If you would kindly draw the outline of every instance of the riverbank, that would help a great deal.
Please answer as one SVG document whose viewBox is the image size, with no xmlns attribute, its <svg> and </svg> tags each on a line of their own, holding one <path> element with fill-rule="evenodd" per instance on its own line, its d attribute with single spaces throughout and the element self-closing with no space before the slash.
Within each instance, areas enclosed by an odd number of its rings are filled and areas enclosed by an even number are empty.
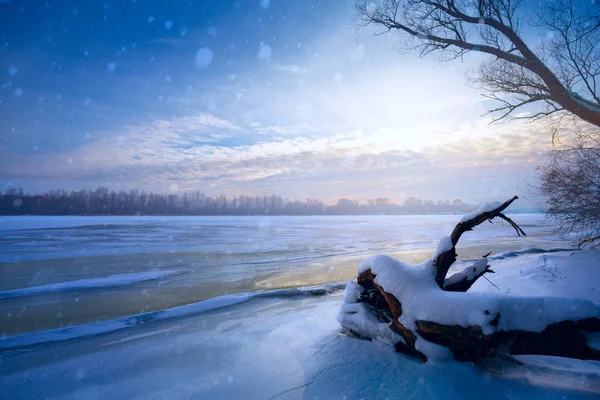
<svg viewBox="0 0 600 400">
<path fill-rule="evenodd" d="M 341 302 L 341 291 L 330 294 L 290 296 L 255 297 L 221 308 L 207 310 L 191 316 L 143 321 L 110 333 L 4 351 L 0 356 L 0 387 L 4 398 L 19 399 L 55 398 L 69 399 L 118 398 L 138 399 L 179 398 L 217 399 L 221 398 L 268 399 L 344 398 L 348 399 L 397 397 L 423 399 L 512 399 L 516 398 L 573 399 L 595 399 L 600 393 L 600 362 L 526 356 L 519 358 L 526 364 L 522 366 L 494 359 L 482 361 L 478 364 L 430 360 L 426 363 L 397 353 L 382 343 L 365 341 L 343 335 L 335 318 Z M 578 251 L 573 252 L 506 254 L 491 260 L 497 273 L 493 278 L 498 289 L 482 279 L 471 289 L 476 292 L 502 291 L 509 294 L 530 296 L 553 295 L 585 298 L 600 303 L 600 277 L 594 266 L 600 262 L 600 251 Z"/>
</svg>

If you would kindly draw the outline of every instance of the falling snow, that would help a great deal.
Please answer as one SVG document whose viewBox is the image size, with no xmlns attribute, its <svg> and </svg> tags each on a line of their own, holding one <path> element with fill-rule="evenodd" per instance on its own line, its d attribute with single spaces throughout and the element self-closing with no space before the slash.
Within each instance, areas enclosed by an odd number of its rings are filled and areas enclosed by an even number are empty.
<svg viewBox="0 0 600 400">
<path fill-rule="evenodd" d="M 271 59 L 272 51 L 271 47 L 268 45 L 261 43 L 259 51 L 257 57 L 261 60 L 269 61 Z"/>
<path fill-rule="evenodd" d="M 196 67 L 201 68 L 206 68 L 212 63 L 214 56 L 214 55 L 211 49 L 204 47 L 205 48 L 201 48 L 196 52 L 195 57 L 195 63 Z"/>
</svg>

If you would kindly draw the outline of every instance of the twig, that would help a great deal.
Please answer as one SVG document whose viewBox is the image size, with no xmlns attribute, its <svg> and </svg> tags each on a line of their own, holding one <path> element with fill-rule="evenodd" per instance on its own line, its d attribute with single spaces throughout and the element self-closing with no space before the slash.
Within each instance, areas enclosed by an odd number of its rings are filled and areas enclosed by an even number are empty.
<svg viewBox="0 0 600 400">
<path fill-rule="evenodd" d="M 499 290 L 501 289 L 497 286 L 486 277 L 487 276 L 482 275 L 483 278 L 485 279 L 498 290 Z"/>
<path fill-rule="evenodd" d="M 502 213 L 500 212 L 496 215 L 500 218 L 506 221 L 514 228 L 517 233 L 519 237 L 522 236 L 526 236 L 526 233 L 513 221 L 508 217 Z"/>
</svg>

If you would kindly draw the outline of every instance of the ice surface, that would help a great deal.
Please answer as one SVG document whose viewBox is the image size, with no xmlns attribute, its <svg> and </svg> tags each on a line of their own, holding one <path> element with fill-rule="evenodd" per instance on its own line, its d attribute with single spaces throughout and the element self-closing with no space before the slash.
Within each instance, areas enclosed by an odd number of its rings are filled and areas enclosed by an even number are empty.
<svg viewBox="0 0 600 400">
<path fill-rule="evenodd" d="M 147 281 L 160 279 L 172 275 L 180 273 L 180 271 L 174 270 L 153 270 L 149 271 L 121 274 L 116 274 L 105 277 L 84 279 L 69 281 L 45 285 L 35 286 L 11 290 L 0 291 L 0 299 L 30 296 L 34 295 L 57 292 L 77 291 L 101 288 L 115 287 L 124 286 Z"/>
<path fill-rule="evenodd" d="M 430 248 L 437 243 L 441 232 L 450 232 L 455 225 L 458 217 L 454 215 L 431 215 L 427 216 L 267 216 L 223 216 L 219 217 L 203 216 L 176 217 L 130 216 L 64 217 L 0 216 L 0 238 L 3 242 L 0 263 L 65 258 L 156 253 L 197 252 L 219 252 L 235 254 L 248 254 L 247 261 L 267 262 L 291 261 L 313 257 L 326 257 L 344 254 L 359 254 Z M 490 240 L 514 236 L 514 230 L 508 226 L 484 224 L 477 231 L 461 237 L 461 245 L 480 241 L 485 238 Z M 527 235 L 545 234 L 544 216 L 537 214 L 523 214 L 518 216 L 518 222 L 527 227 Z M 271 252 L 273 256 L 265 257 L 265 252 Z"/>
<path fill-rule="evenodd" d="M 346 284 L 329 284 L 321 286 L 302 288 L 283 289 L 260 292 L 239 293 L 216 297 L 190 304 L 164 310 L 148 312 L 111 320 L 56 329 L 4 337 L 0 337 L 0 349 L 11 349 L 45 343 L 61 341 L 103 334 L 151 322 L 191 316 L 202 313 L 227 307 L 256 298 L 290 297 L 326 294 L 343 288 Z"/>
</svg>

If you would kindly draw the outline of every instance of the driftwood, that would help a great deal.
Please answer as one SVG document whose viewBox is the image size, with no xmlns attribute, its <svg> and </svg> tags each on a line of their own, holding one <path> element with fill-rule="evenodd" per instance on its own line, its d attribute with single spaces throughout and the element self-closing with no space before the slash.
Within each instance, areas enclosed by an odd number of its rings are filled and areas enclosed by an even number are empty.
<svg viewBox="0 0 600 400">
<path fill-rule="evenodd" d="M 600 350 L 588 346 L 588 333 L 600 332 L 600 320 L 597 315 L 577 320 L 566 319 L 550 323 L 543 329 L 532 331 L 521 329 L 518 323 L 507 327 L 499 324 L 504 315 L 484 310 L 487 327 L 475 325 L 467 326 L 443 324 L 434 320 L 415 320 L 405 327 L 400 321 L 404 311 L 401 301 L 378 284 L 372 269 L 365 269 L 360 273 L 356 281 L 361 291 L 356 303 L 367 303 L 369 312 L 380 322 L 388 324 L 390 329 L 402 338 L 394 343 L 396 351 L 427 361 L 427 357 L 416 345 L 417 337 L 445 347 L 451 351 L 456 360 L 473 360 L 479 357 L 496 356 L 514 360 L 513 355 L 525 354 L 548 355 L 584 359 L 600 360 Z M 522 229 L 502 212 L 518 198 L 516 196 L 493 209 L 486 209 L 457 224 L 450 236 L 451 248 L 441 248 L 428 265 L 433 267 L 431 278 L 435 280 L 434 290 L 449 292 L 465 292 L 484 274 L 493 272 L 487 264 L 487 255 L 483 257 L 486 267 L 475 269 L 476 273 L 457 275 L 446 279 L 447 273 L 457 257 L 456 246 L 462 234 L 471 230 L 483 222 L 498 218 L 508 222 L 516 231 L 519 236 L 526 234 Z M 523 307 L 533 309 L 538 304 L 522 298 L 515 298 Z M 343 310 L 339 321 L 344 325 Z M 457 293 L 456 296 L 472 296 L 474 295 Z M 361 332 L 356 332 L 358 336 L 366 336 Z M 413 302 L 412 306 L 419 305 L 419 302 Z M 432 307 L 430 302 L 423 307 Z M 352 311 L 345 314 L 350 315 L 356 312 Z"/>
</svg>

